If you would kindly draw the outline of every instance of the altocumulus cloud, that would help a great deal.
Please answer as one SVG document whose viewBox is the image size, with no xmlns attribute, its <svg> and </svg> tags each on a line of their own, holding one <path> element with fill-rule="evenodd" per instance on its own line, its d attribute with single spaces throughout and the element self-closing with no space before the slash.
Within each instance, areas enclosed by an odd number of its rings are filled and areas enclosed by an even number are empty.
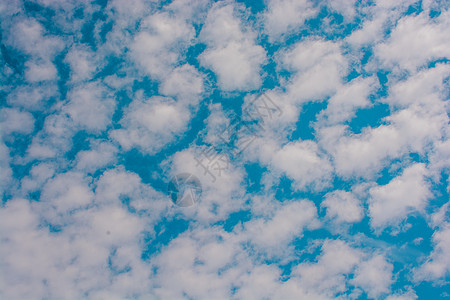
<svg viewBox="0 0 450 300">
<path fill-rule="evenodd" d="M 438 299 L 448 297 L 450 272 L 449 172 L 450 168 L 449 115 L 450 81 L 450 5 L 445 1 L 357 1 L 269 0 L 265 1 L 149 0 L 98 0 L 94 1 L 18 0 L 0 2 L 0 137 L 0 299 L 388 299 Z M 192 206 L 178 207 L 168 195 L 167 184 L 179 174 L 194 175 L 201 188 Z"/>
</svg>

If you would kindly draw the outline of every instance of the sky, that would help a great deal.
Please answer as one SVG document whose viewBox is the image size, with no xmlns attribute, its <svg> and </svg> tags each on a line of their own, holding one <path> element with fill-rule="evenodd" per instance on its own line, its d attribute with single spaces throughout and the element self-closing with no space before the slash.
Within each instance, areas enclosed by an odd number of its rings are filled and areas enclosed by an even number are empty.
<svg viewBox="0 0 450 300">
<path fill-rule="evenodd" d="M 450 133 L 450 2 L 443 0 L 323 0 L 282 0 L 230 1 L 184 0 L 164 1 L 130 0 L 62 1 L 56 0 L 0 1 L 0 193 L 0 299 L 450 299 L 450 211 L 449 207 Z"/>
</svg>

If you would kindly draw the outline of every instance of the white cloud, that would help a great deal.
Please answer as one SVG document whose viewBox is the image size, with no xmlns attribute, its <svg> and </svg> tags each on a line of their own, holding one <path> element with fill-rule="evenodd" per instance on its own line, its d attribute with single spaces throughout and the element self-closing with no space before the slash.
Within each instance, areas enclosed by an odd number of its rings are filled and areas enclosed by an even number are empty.
<svg viewBox="0 0 450 300">
<path fill-rule="evenodd" d="M 32 18 L 23 20 L 18 19 L 11 29 L 9 38 L 12 45 L 26 53 L 45 60 L 49 60 L 64 47 L 63 41 L 54 36 L 47 35 L 42 25 Z"/>
<path fill-rule="evenodd" d="M 161 216 L 158 213 L 170 206 L 170 201 L 168 197 L 156 191 L 146 184 L 142 183 L 141 179 L 137 174 L 123 170 L 123 167 L 118 168 L 105 171 L 100 177 L 96 183 L 95 197 L 95 201 L 99 206 L 118 205 L 122 204 L 122 200 L 129 200 L 128 204 L 139 212 L 144 214 L 145 211 L 149 211 L 147 216 L 148 221 L 155 220 Z"/>
<path fill-rule="evenodd" d="M 9 108 L 4 108 L 0 110 L 0 124 L 2 135 L 7 135 L 11 133 L 17 133 L 28 134 L 32 132 L 34 128 L 34 119 L 32 115 L 27 112 Z"/>
<path fill-rule="evenodd" d="M 208 16 L 200 34 L 200 39 L 208 45 L 207 49 L 200 55 L 200 60 L 201 64 L 212 70 L 217 75 L 218 83 L 222 90 L 227 91 L 240 90 L 244 91 L 258 89 L 262 82 L 260 77 L 261 69 L 261 65 L 265 62 L 266 58 L 265 50 L 254 42 L 254 34 L 249 28 L 245 28 L 235 13 L 233 4 L 225 6 L 217 4 L 209 11 Z"/>
<path fill-rule="evenodd" d="M 302 190 L 306 188 L 311 188 L 314 190 L 319 190 L 328 185 L 331 178 L 332 168 L 328 158 L 320 152 L 315 142 L 309 141 L 305 141 L 301 142 L 289 143 L 274 153 L 270 163 L 271 167 L 284 173 L 294 180 L 294 188 Z"/>
<path fill-rule="evenodd" d="M 447 215 L 450 211 L 449 209 L 450 207 L 450 202 L 447 202 L 447 203 L 441 206 L 437 211 L 432 214 L 431 213 L 430 227 L 435 228 L 436 228 L 445 224 L 447 220 Z M 450 184 L 448 181 L 447 184 L 447 192 L 450 191 Z"/>
<path fill-rule="evenodd" d="M 54 107 L 55 113 L 48 115 L 45 119 L 44 125 L 41 131 L 37 133 L 28 149 L 29 158 L 37 158 L 44 159 L 58 156 L 61 157 L 69 150 L 72 144 L 72 138 L 78 129 L 84 130 L 90 133 L 99 133 L 109 125 L 115 108 L 115 101 L 106 89 L 100 83 L 89 83 L 82 86 L 78 86 L 68 93 L 68 102 L 64 104 L 60 103 Z"/>
<path fill-rule="evenodd" d="M 313 263 L 305 262 L 298 265 L 292 272 L 295 277 L 289 280 L 295 281 L 303 288 L 310 291 L 321 294 L 328 298 L 334 298 L 339 293 L 345 292 L 348 288 L 347 284 L 346 275 L 352 273 L 356 265 L 360 263 L 362 256 L 361 252 L 352 248 L 344 242 L 339 240 L 326 240 L 322 246 L 322 253 L 319 257 L 317 263 Z M 298 276 L 298 281 L 295 280 Z"/>
<path fill-rule="evenodd" d="M 26 177 L 21 180 L 21 190 L 25 192 L 30 192 L 40 190 L 50 177 L 51 179 L 55 173 L 55 166 L 49 163 L 40 163 L 32 167 L 30 171 L 30 175 Z"/>
<path fill-rule="evenodd" d="M 10 156 L 10 151 L 3 141 L 3 137 L 1 140 L 0 138 L 0 185 L 2 197 L 3 197 L 4 193 L 8 190 L 8 187 L 10 187 L 10 183 L 12 182 L 13 178 L 12 170 L 10 166 L 11 157 Z"/>
<path fill-rule="evenodd" d="M 442 58 L 450 56 L 450 39 L 446 29 L 450 26 L 449 21 L 448 12 L 444 11 L 436 20 L 431 21 L 426 13 L 423 12 L 416 16 L 407 16 L 401 19 L 391 34 L 387 42 L 380 44 L 375 47 L 375 53 L 385 67 L 399 67 L 411 71 L 422 65 L 435 59 Z"/>
<path fill-rule="evenodd" d="M 153 1 L 139 0 L 131 0 L 126 3 L 120 0 L 112 0 L 108 2 L 108 8 L 114 10 L 116 14 L 116 19 L 121 20 L 119 21 L 126 22 L 135 21 L 140 17 L 144 16 L 144 15 L 149 13 L 150 8 Z"/>
<path fill-rule="evenodd" d="M 18 0 L 14 0 L 12 1 L 4 2 L 0 3 L 0 14 L 3 15 L 13 15 L 18 13 L 21 12 L 21 5 L 22 3 Z"/>
<path fill-rule="evenodd" d="M 205 129 L 206 133 L 205 139 L 209 143 L 216 146 L 230 141 L 225 138 L 223 134 L 233 120 L 231 120 L 226 116 L 221 104 L 211 104 L 209 107 L 210 113 L 206 121 L 207 125 Z"/>
<path fill-rule="evenodd" d="M 371 219 L 371 226 L 376 229 L 383 229 L 388 226 L 396 226 L 406 218 L 411 212 L 423 212 L 427 204 L 427 200 L 432 196 L 425 178 L 427 171 L 424 164 L 416 164 L 405 169 L 401 175 L 390 181 L 387 185 L 374 187 L 370 189 L 369 212 Z"/>
<path fill-rule="evenodd" d="M 14 199 L 7 202 L 6 206 L 0 209 L 0 226 L 2 229 L 0 252 L 3 258 L 0 263 L 1 272 L 0 273 L 0 280 L 2 283 L 1 295 L 5 298 L 29 298 L 41 295 L 43 297 L 45 293 L 45 289 L 42 281 L 44 278 L 35 279 L 36 275 L 43 272 L 50 273 L 47 263 L 50 255 L 55 254 L 52 247 L 47 247 L 47 254 L 43 250 L 43 243 L 48 242 L 46 234 L 41 230 L 36 230 L 38 222 L 38 216 L 31 209 L 28 201 L 23 199 Z M 46 258 L 42 257 L 41 254 L 45 254 Z M 52 257 L 55 259 L 61 255 Z M 34 266 L 32 269 L 28 266 Z"/>
<path fill-rule="evenodd" d="M 155 96 L 146 100 L 136 99 L 130 104 L 121 121 L 122 128 L 111 131 L 111 137 L 119 143 L 123 149 L 127 151 L 135 147 L 144 153 L 154 153 L 158 151 L 168 143 L 174 140 L 174 138 L 185 130 L 190 118 L 190 113 L 188 109 L 180 104 L 175 103 L 172 99 Z"/>
<path fill-rule="evenodd" d="M 84 208 L 93 202 L 94 195 L 90 188 L 86 177 L 85 179 L 81 173 L 69 172 L 68 173 L 60 174 L 49 180 L 42 188 L 40 198 L 42 202 L 39 206 L 41 215 L 43 217 L 51 223 L 59 225 L 64 224 L 67 218 L 67 215 L 77 209 Z"/>
<path fill-rule="evenodd" d="M 243 40 L 246 38 L 246 34 L 250 34 L 250 38 L 254 38 L 254 33 L 248 28 L 243 27 L 241 22 L 236 15 L 235 8 L 233 5 L 219 5 L 214 5 L 208 13 L 208 15 L 205 24 L 200 34 L 200 38 L 208 45 L 222 47 L 230 43 L 230 42 Z"/>
<path fill-rule="evenodd" d="M 168 170 L 169 176 L 173 176 L 182 173 L 188 173 L 192 174 L 198 178 L 202 186 L 202 195 L 199 203 L 191 208 L 181 212 L 190 218 L 198 221 L 203 224 L 210 224 L 216 221 L 226 219 L 232 212 L 241 210 L 243 206 L 245 192 L 241 185 L 244 174 L 242 167 L 234 165 L 229 159 L 229 153 L 206 147 L 202 148 L 191 147 L 191 148 L 178 152 L 171 157 L 170 160 L 163 163 L 163 167 Z"/>
<path fill-rule="evenodd" d="M 384 101 L 394 107 L 403 108 L 415 105 L 420 106 L 423 110 L 435 112 L 446 110 L 446 89 L 445 80 L 450 74 L 450 65 L 441 63 L 432 68 L 425 69 L 418 72 L 404 80 L 393 83 L 390 87 L 389 92 L 389 96 Z"/>
<path fill-rule="evenodd" d="M 355 277 L 351 280 L 353 284 L 363 289 L 367 293 L 370 298 L 378 298 L 382 295 L 390 291 L 390 287 L 393 282 L 392 275 L 393 268 L 392 264 L 388 263 L 385 258 L 381 255 L 375 255 L 367 261 L 362 262 L 358 267 L 355 273 Z"/>
<path fill-rule="evenodd" d="M 162 78 L 172 70 L 180 59 L 182 55 L 182 49 L 188 46 L 190 42 L 194 37 L 194 28 L 182 18 L 178 18 L 168 13 L 160 12 L 149 16 L 141 21 L 140 31 L 133 39 L 131 47 L 131 56 L 138 67 L 142 69 L 151 76 L 155 78 Z"/>
<path fill-rule="evenodd" d="M 450 7 L 449 3 L 445 1 L 424 0 L 422 4 L 424 11 L 429 12 L 433 10 L 436 11 L 448 11 L 448 10 Z"/>
<path fill-rule="evenodd" d="M 297 43 L 294 48 L 280 53 L 281 66 L 294 73 L 293 77 L 286 84 L 288 99 L 294 103 L 300 103 L 315 100 L 319 100 L 335 93 L 342 83 L 342 78 L 347 72 L 347 62 L 340 49 L 340 44 L 329 41 L 315 40 L 306 40 Z"/>
<path fill-rule="evenodd" d="M 140 179 L 138 175 L 133 173 L 128 172 L 118 169 L 114 170 L 109 170 L 102 174 L 100 178 L 97 183 L 96 194 L 96 202 L 100 204 L 109 203 L 116 204 L 120 202 L 119 198 L 123 195 L 130 195 L 134 192 L 139 192 Z"/>
<path fill-rule="evenodd" d="M 328 0 L 322 4 L 304 0 L 265 1 L 266 6 L 254 16 L 254 8 L 228 1 L 210 4 L 207 0 L 176 0 L 166 4 L 151 0 L 109 1 L 103 9 L 100 3 L 36 0 L 42 11 L 27 12 L 28 7 L 18 2 L 0 3 L 4 50 L 1 80 L 6 81 L 0 96 L 7 106 L 1 107 L 0 186 L 4 203 L 0 207 L 0 298 L 70 298 L 121 299 L 128 298 L 261 299 L 312 299 L 359 298 L 364 291 L 369 298 L 414 299 L 418 297 L 408 285 L 387 295 L 395 279 L 410 281 L 404 269 L 394 277 L 392 264 L 385 259 L 399 254 L 379 238 L 360 244 L 363 234 L 341 236 L 360 246 L 341 240 L 317 240 L 314 230 L 324 225 L 332 236 L 364 218 L 364 199 L 375 233 L 400 224 L 411 214 L 421 214 L 432 228 L 434 249 L 419 267 L 412 266 L 416 282 L 426 280 L 438 285 L 450 274 L 448 204 L 427 206 L 434 187 L 450 190 L 450 185 L 441 178 L 450 165 L 448 86 L 449 64 L 444 61 L 431 68 L 423 68 L 431 61 L 449 56 L 448 5 L 422 1 L 423 12 L 401 16 L 415 0 L 397 1 L 381 0 L 368 5 L 354 1 Z M 272 87 L 268 94 L 283 111 L 281 116 L 264 120 L 264 130 L 258 131 L 258 138 L 219 175 L 209 166 L 216 176 L 215 182 L 196 160 L 202 157 L 200 140 L 217 145 L 219 133 L 232 121 L 225 99 L 235 90 L 247 105 L 256 95 L 244 92 L 260 89 L 264 78 Z M 211 94 L 210 114 L 202 121 L 207 127 L 193 143 L 159 163 L 163 172 L 151 169 L 145 178 L 165 180 L 179 173 L 190 172 L 200 179 L 204 193 L 195 206 L 177 208 L 164 193 L 143 182 L 138 174 L 127 171 L 117 154 L 134 149 L 151 156 L 182 137 L 203 96 L 210 94 L 211 78 L 201 73 L 206 67 L 215 73 L 219 89 Z M 316 141 L 292 140 L 305 102 L 327 100 L 327 108 L 317 114 L 314 129 Z M 379 103 L 388 104 L 391 114 L 375 127 L 364 127 L 360 134 L 353 134 L 347 124 L 358 111 Z M 275 187 L 284 175 L 293 181 L 293 194 L 280 202 Z M 405 171 L 383 186 L 374 181 L 382 168 Z M 114 57 L 121 61 L 113 73 L 92 83 L 92 78 Z M 312 193 L 319 197 L 326 191 L 321 207 L 327 212 L 319 221 L 315 202 L 295 196 Z M 246 191 L 247 184 L 253 187 L 252 165 L 261 164 L 260 190 L 254 194 Z M 381 69 L 388 72 L 387 95 L 379 98 L 376 73 Z M 181 219 L 189 223 L 188 229 L 173 238 L 167 222 Z M 321 19 L 322 34 L 304 22 L 325 11 L 334 13 Z M 69 79 L 59 73 L 55 63 L 67 52 L 63 62 L 69 66 Z M 355 31 L 348 37 L 338 37 L 333 30 L 349 25 Z M 80 130 L 87 138 L 82 150 L 72 140 Z M 280 44 L 302 30 L 302 39 L 291 46 Z M 328 191 L 335 174 L 337 182 L 352 188 Z M 347 82 L 348 66 L 364 75 Z M 362 45 L 375 51 L 366 65 L 360 60 L 371 51 L 359 51 Z M 269 79 L 262 69 L 270 52 L 277 51 L 267 69 Z M 416 153 L 428 164 L 411 163 L 409 153 Z M 344 23 L 331 23 L 335 12 L 344 15 Z M 406 245 L 428 243 L 424 237 L 409 241 Z M 85 44 L 87 28 L 96 45 Z M 438 17 L 429 17 L 431 9 L 442 11 Z M 195 51 L 206 44 L 206 50 L 195 58 Z M 231 214 L 235 212 L 245 212 L 245 219 Z M 121 121 L 111 120 L 116 109 Z M 137 90 L 150 79 L 152 86 Z M 116 94 L 132 101 L 116 101 Z M 238 136 L 240 150 L 246 136 Z M 112 26 L 103 41 L 101 32 Z M 25 158 L 18 155 L 28 146 Z M 168 98 L 152 95 L 155 90 Z M 210 154 L 222 154 L 215 148 Z M 20 140 L 10 142 L 20 133 Z M 44 11 L 55 15 L 42 16 Z"/>
<path fill-rule="evenodd" d="M 60 157 L 64 155 L 70 148 L 72 144 L 72 139 L 75 130 L 71 119 L 67 115 L 61 114 L 54 114 L 48 116 L 45 120 L 43 129 L 33 138 L 32 142 L 27 151 L 30 159 L 42 159 Z"/>
<path fill-rule="evenodd" d="M 254 136 L 259 137 L 264 141 L 264 145 L 259 146 L 273 145 L 277 144 L 278 147 L 289 142 L 288 136 L 295 130 L 295 124 L 298 120 L 299 114 L 301 110 L 301 106 L 294 102 L 290 95 L 283 92 L 280 88 L 272 89 L 261 94 L 250 94 L 245 97 L 243 107 L 245 113 L 242 117 L 242 121 L 252 124 L 256 121 L 261 126 L 252 126 L 251 132 L 246 132 L 246 135 L 242 134 L 242 138 L 252 137 Z M 249 156 L 254 156 L 254 153 L 250 153 L 246 150 Z M 245 143 L 240 147 L 243 148 Z"/>
<path fill-rule="evenodd" d="M 55 96 L 58 95 L 58 89 L 56 85 L 52 84 L 45 84 L 41 83 L 41 84 L 35 86 L 31 85 L 22 86 L 18 86 L 12 90 L 10 94 L 7 96 L 7 100 L 8 104 L 24 108 L 28 110 L 35 111 L 40 111 L 45 110 L 47 102 L 53 97 L 57 97 Z"/>
<path fill-rule="evenodd" d="M 311 1 L 305 0 L 298 1 L 294 0 L 273 0 L 268 2 L 268 7 L 264 15 L 264 27 L 265 31 L 268 35 L 271 42 L 277 41 L 299 30 L 306 20 L 315 16 L 319 10 Z"/>
<path fill-rule="evenodd" d="M 188 297 L 199 299 L 220 299 L 231 298 L 231 291 L 232 285 L 248 266 L 251 262 L 240 259 L 241 265 L 235 265 L 235 257 L 238 249 L 231 235 L 213 227 L 207 229 L 198 229 L 191 232 L 187 232 L 172 240 L 163 252 L 157 256 L 152 261 L 159 271 L 153 279 L 155 286 L 153 293 L 159 298 L 170 299 L 174 299 Z M 245 257 L 245 253 L 240 254 Z"/>
<path fill-rule="evenodd" d="M 328 0 L 328 4 L 332 9 L 333 10 L 343 15 L 346 20 L 348 21 L 352 21 L 355 16 L 356 12 L 355 3 L 356 5 L 356 0 L 346 1 L 348 0 Z"/>
<path fill-rule="evenodd" d="M 102 66 L 100 61 L 96 58 L 94 53 L 86 47 L 78 47 L 72 46 L 65 58 L 65 60 L 69 63 L 70 67 L 70 72 L 71 80 L 77 82 L 77 81 L 90 80 L 96 70 L 97 70 Z"/>
<path fill-rule="evenodd" d="M 57 75 L 57 71 L 55 67 L 52 63 L 48 62 L 42 62 L 44 63 L 39 62 L 37 63 L 31 62 L 27 62 L 26 65 L 27 65 L 27 69 L 25 73 L 25 77 L 28 81 L 33 83 L 36 82 L 47 81 L 56 79 Z"/>
<path fill-rule="evenodd" d="M 88 84 L 74 88 L 68 95 L 69 102 L 64 106 L 63 111 L 69 114 L 74 123 L 89 132 L 98 132 L 105 129 L 111 122 L 112 115 L 115 108 L 115 101 L 105 88 L 100 83 L 88 83 Z"/>
<path fill-rule="evenodd" d="M 432 239 L 434 244 L 434 248 L 427 261 L 421 266 L 416 270 L 415 275 L 416 279 L 419 280 L 433 281 L 445 279 L 450 272 L 450 259 L 448 255 L 450 248 L 450 227 L 448 223 L 444 223 L 441 228 L 434 233 Z"/>
<path fill-rule="evenodd" d="M 264 265 L 252 267 L 251 271 L 246 274 L 243 274 L 240 279 L 240 287 L 236 294 L 237 298 L 242 299 L 262 299 L 266 297 L 269 298 L 276 298 L 276 294 L 281 290 L 282 286 L 278 280 L 280 274 L 280 270 L 274 266 Z M 287 299 L 289 298 L 281 297 Z"/>
<path fill-rule="evenodd" d="M 240 90 L 250 90 L 257 89 L 262 83 L 259 75 L 261 71 L 260 66 L 265 60 L 265 54 L 263 49 L 249 41 L 242 42 L 231 42 L 223 48 L 211 50 L 207 50 L 202 54 L 201 59 L 203 65 L 213 70 L 218 75 L 218 83 L 223 91 Z"/>
<path fill-rule="evenodd" d="M 418 297 L 415 292 L 411 289 L 410 289 L 405 292 L 398 292 L 394 294 L 390 295 L 386 297 L 386 300 L 414 300 L 418 298 Z"/>
<path fill-rule="evenodd" d="M 354 47 L 358 49 L 359 47 L 379 42 L 383 38 L 387 20 L 388 16 L 385 12 L 377 14 L 372 19 L 368 19 L 364 21 L 361 29 L 356 30 L 349 36 L 344 40 Z"/>
<path fill-rule="evenodd" d="M 160 89 L 161 93 L 167 96 L 177 97 L 178 102 L 187 103 L 195 107 L 199 100 L 199 95 L 203 92 L 204 88 L 202 75 L 192 66 L 188 64 L 183 65 L 183 66 L 175 68 L 162 82 Z"/>
<path fill-rule="evenodd" d="M 319 225 L 317 218 L 317 209 L 312 201 L 304 200 L 299 201 L 289 202 L 277 208 L 272 217 L 269 220 L 259 219 L 252 220 L 244 224 L 245 232 L 250 241 L 259 247 L 269 252 L 282 253 L 293 239 L 301 237 L 303 233 L 304 228 L 309 228 L 313 229 Z"/>
<path fill-rule="evenodd" d="M 325 195 L 325 200 L 321 204 L 321 206 L 326 208 L 326 217 L 337 223 L 352 223 L 361 221 L 364 215 L 364 212 L 361 203 L 352 193 L 340 190 L 337 190 L 332 192 Z"/>
<path fill-rule="evenodd" d="M 81 151 L 77 153 L 76 162 L 77 160 L 76 168 L 82 170 L 89 172 L 93 172 L 110 164 L 116 160 L 116 155 L 118 151 L 116 147 L 111 144 L 107 142 L 94 142 L 90 150 Z"/>
<path fill-rule="evenodd" d="M 0 263 L 1 297 L 6 299 L 43 297 L 58 298 L 78 298 L 82 297 L 108 299 L 112 296 L 122 298 L 131 297 L 137 293 L 142 296 L 149 292 L 151 269 L 149 265 L 141 259 L 142 251 L 140 241 L 143 231 L 151 231 L 152 223 L 160 216 L 161 210 L 166 207 L 167 199 L 162 203 L 156 192 L 141 183 L 138 175 L 118 170 L 111 170 L 101 177 L 94 192 L 88 182 L 89 178 L 84 177 L 79 173 L 71 172 L 57 175 L 45 184 L 39 202 L 20 199 L 10 199 L 0 210 L 0 225 L 2 229 L 0 253 L 4 259 Z M 130 197 L 130 205 L 139 210 L 139 214 L 130 213 L 120 199 L 121 194 Z M 41 176 L 49 177 L 47 166 L 42 165 L 32 171 L 34 177 Z M 59 232 L 49 232 L 47 224 L 62 225 Z M 143 200 L 149 204 L 145 206 L 137 204 Z"/>
<path fill-rule="evenodd" d="M 335 124 L 351 120 L 354 116 L 357 109 L 364 108 L 370 105 L 370 100 L 367 98 L 377 85 L 373 77 L 362 79 L 358 78 L 340 87 L 334 95 L 328 100 L 328 104 L 326 109 L 320 112 L 318 119 L 319 119 L 319 125 L 326 124 Z"/>
<path fill-rule="evenodd" d="M 333 156 L 333 160 L 337 173 L 342 176 L 347 177 L 354 176 L 366 178 L 372 177 L 387 163 L 388 159 L 393 159 L 401 157 L 407 153 L 412 152 L 416 152 L 422 154 L 426 151 L 430 144 L 439 140 L 442 136 L 443 130 L 447 125 L 448 116 L 441 111 L 433 109 L 429 111 L 417 106 L 413 106 L 396 112 L 385 118 L 387 125 L 381 125 L 375 128 L 369 127 L 364 128 L 361 134 L 346 136 L 346 126 L 337 126 L 322 128 L 318 131 L 319 140 L 319 144 L 328 151 Z"/>
<path fill-rule="evenodd" d="M 30 56 L 30 58 L 25 64 L 27 67 L 25 74 L 26 79 L 31 82 L 38 82 L 52 80 L 56 79 L 57 72 L 56 68 L 52 62 L 57 53 L 63 50 L 64 46 L 64 42 L 59 38 L 46 34 L 42 25 L 33 19 L 28 19 L 22 20 L 18 19 L 16 23 L 11 28 L 9 34 L 9 43 L 16 48 L 22 51 L 26 54 Z"/>
</svg>

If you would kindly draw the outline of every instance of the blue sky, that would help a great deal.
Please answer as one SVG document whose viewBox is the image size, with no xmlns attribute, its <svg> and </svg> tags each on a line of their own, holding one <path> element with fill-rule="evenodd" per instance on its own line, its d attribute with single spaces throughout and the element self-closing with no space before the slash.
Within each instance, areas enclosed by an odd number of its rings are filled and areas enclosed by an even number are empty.
<svg viewBox="0 0 450 300">
<path fill-rule="evenodd" d="M 350 1 L 334 0 L 221 1 L 189 0 L 161 1 L 134 0 L 76 1 L 35 0 L 0 2 L 1 83 L 0 98 L 0 189 L 3 195 L 0 210 L 0 299 L 182 299 L 449 299 L 450 257 L 449 186 L 450 6 L 446 1 Z M 170 181 L 187 176 L 202 188 L 193 206 L 176 206 Z"/>
</svg>

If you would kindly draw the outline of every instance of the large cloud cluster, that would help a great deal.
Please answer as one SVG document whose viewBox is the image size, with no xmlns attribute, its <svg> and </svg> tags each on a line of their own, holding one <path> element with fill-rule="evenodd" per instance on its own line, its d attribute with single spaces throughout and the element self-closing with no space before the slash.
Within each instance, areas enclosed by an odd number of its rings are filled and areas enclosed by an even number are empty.
<svg viewBox="0 0 450 300">
<path fill-rule="evenodd" d="M 358 299 L 413 299 L 448 295 L 450 268 L 449 174 L 450 164 L 449 120 L 450 76 L 450 6 L 444 1 L 321 1 L 230 1 L 182 0 L 168 1 L 134 0 L 86 1 L 20 0 L 0 2 L 0 136 L 0 258 L 0 299 L 121 299 L 125 298 L 160 299 Z M 201 181 L 202 193 L 194 207 L 176 207 L 166 194 L 166 186 L 172 175 L 190 172 Z"/>
</svg>

